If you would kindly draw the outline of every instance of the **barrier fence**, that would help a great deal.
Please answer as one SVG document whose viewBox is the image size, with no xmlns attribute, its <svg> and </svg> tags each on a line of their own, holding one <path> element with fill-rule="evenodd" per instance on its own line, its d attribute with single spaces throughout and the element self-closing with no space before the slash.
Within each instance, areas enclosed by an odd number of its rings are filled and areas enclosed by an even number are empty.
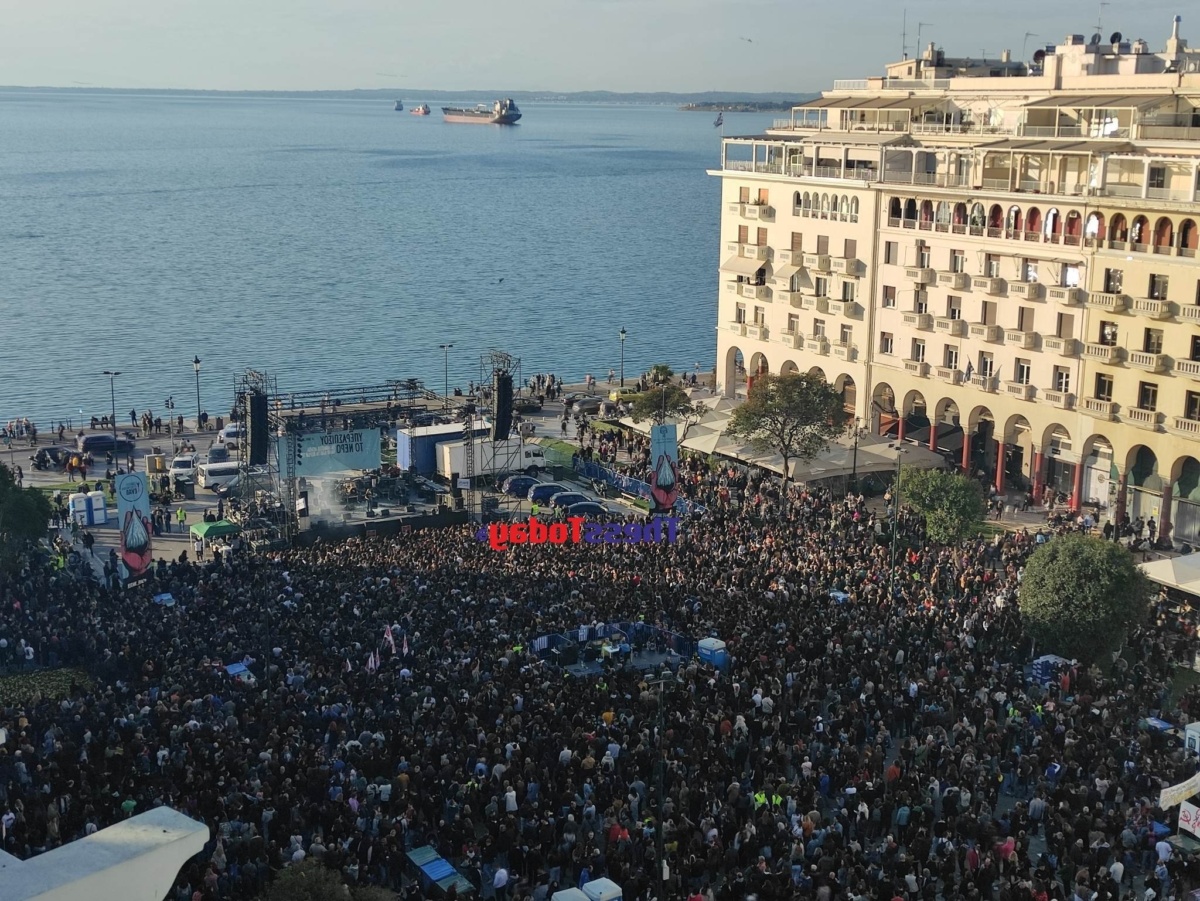
<svg viewBox="0 0 1200 901">
<path fill-rule="evenodd" d="M 597 463 L 576 458 L 574 462 L 574 471 L 584 478 L 601 481 L 616 488 L 623 493 L 644 499 L 649 501 L 651 494 L 651 486 L 645 482 L 619 473 Z M 685 515 L 706 513 L 707 508 L 681 497 L 676 500 L 674 510 Z"/>
</svg>

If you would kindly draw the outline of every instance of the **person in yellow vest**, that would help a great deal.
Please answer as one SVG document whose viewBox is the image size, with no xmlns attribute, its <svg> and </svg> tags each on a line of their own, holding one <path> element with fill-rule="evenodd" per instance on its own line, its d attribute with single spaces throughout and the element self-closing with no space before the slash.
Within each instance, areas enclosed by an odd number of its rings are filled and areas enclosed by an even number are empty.
<svg viewBox="0 0 1200 901">
<path fill-rule="evenodd" d="M 767 796 L 765 792 L 760 791 L 753 794 L 753 799 L 755 808 L 758 809 L 765 805 L 767 801 Z"/>
<path fill-rule="evenodd" d="M 187 515 L 186 511 L 181 505 L 177 512 L 177 519 L 181 532 L 183 531 L 186 523 Z"/>
<path fill-rule="evenodd" d="M 531 517 L 538 517 L 540 510 L 540 505 L 536 502 L 531 502 Z"/>
</svg>

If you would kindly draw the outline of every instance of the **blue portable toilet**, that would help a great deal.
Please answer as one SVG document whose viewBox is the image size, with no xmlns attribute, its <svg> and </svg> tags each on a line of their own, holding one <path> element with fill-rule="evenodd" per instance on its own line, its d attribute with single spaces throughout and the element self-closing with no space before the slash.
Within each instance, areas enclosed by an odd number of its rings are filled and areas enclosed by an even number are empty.
<svg viewBox="0 0 1200 901">
<path fill-rule="evenodd" d="M 90 524 L 97 525 L 104 525 L 108 523 L 106 500 L 105 492 L 99 491 L 94 491 L 87 494 L 87 499 L 90 515 Z"/>
<path fill-rule="evenodd" d="M 729 658 L 725 642 L 719 639 L 710 637 L 700 640 L 698 644 L 698 655 L 701 660 L 719 670 L 725 671 L 729 666 Z"/>
<path fill-rule="evenodd" d="M 77 493 L 70 495 L 68 501 L 68 509 L 69 515 L 72 521 L 82 526 L 92 525 L 91 513 L 87 495 L 83 493 Z"/>
</svg>

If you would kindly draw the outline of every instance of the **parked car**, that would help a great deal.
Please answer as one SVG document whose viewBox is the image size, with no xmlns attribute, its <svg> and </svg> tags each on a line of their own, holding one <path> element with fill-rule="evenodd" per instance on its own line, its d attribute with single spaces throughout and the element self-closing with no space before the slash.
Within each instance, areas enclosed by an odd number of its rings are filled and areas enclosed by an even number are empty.
<svg viewBox="0 0 1200 901">
<path fill-rule="evenodd" d="M 212 464 L 230 462 L 230 457 L 229 449 L 226 445 L 215 444 L 207 451 L 207 463 Z"/>
<path fill-rule="evenodd" d="M 168 473 L 174 483 L 175 478 L 194 478 L 196 474 L 196 468 L 198 464 L 198 456 L 195 454 L 185 454 L 174 457 L 171 462 Z"/>
<path fill-rule="evenodd" d="M 613 402 L 627 401 L 631 401 L 637 398 L 642 392 L 633 387 L 619 387 L 614 389 L 608 394 L 608 399 Z"/>
<path fill-rule="evenodd" d="M 110 433 L 101 433 L 81 436 L 77 438 L 77 448 L 80 452 L 97 454 L 113 451 L 118 454 L 128 454 L 134 450 L 134 441 L 126 438 L 116 438 Z"/>
<path fill-rule="evenodd" d="M 218 434 L 217 441 L 221 444 L 225 444 L 231 447 L 236 447 L 238 442 L 244 438 L 246 431 L 243 425 L 235 423 L 225 426 Z"/>
<path fill-rule="evenodd" d="M 552 482 L 547 483 L 540 483 L 530 488 L 527 495 L 527 499 L 532 503 L 546 504 L 556 494 L 568 491 L 568 486 Z"/>
<path fill-rule="evenodd" d="M 535 477 L 524 475 L 515 475 L 509 477 L 503 482 L 502 489 L 505 494 L 513 497 L 522 498 L 527 497 L 530 489 L 541 482 Z"/>
<path fill-rule="evenodd" d="M 549 501 L 550 505 L 557 508 L 562 507 L 566 508 L 578 503 L 588 502 L 591 499 L 586 495 L 576 491 L 565 491 L 551 496 Z"/>
<path fill-rule="evenodd" d="M 225 498 L 242 493 L 242 483 L 244 478 L 249 478 L 252 490 L 270 490 L 272 486 L 269 473 L 265 470 L 258 469 L 246 474 L 239 474 L 219 485 L 213 489 L 213 493 L 219 498 Z"/>
<path fill-rule="evenodd" d="M 535 397 L 521 397 L 513 399 L 513 411 L 517 413 L 524 414 L 539 412 L 542 408 L 542 403 Z"/>
<path fill-rule="evenodd" d="M 603 505 L 597 502 L 591 501 L 585 501 L 573 504 L 567 508 L 568 515 L 572 517 L 579 516 L 590 518 L 604 518 L 612 515 L 608 509 Z"/>
<path fill-rule="evenodd" d="M 571 413 L 576 414 L 580 413 L 592 415 L 599 413 L 604 402 L 602 398 L 598 397 L 590 397 L 584 396 L 576 400 L 570 409 Z"/>
</svg>

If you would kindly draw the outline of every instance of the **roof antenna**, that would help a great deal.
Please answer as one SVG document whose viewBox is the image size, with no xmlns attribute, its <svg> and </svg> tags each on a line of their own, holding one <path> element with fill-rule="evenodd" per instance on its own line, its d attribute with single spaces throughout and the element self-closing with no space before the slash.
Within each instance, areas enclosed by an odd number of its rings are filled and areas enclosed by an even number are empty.
<svg viewBox="0 0 1200 901">
<path fill-rule="evenodd" d="M 1105 2 L 1098 2 L 1098 15 L 1097 19 L 1096 32 L 1102 35 L 1103 31 L 1102 23 L 1103 9 L 1111 4 L 1105 0 Z"/>
<path fill-rule="evenodd" d="M 1038 35 L 1035 33 L 1025 32 L 1022 48 L 1021 61 L 1024 62 L 1026 61 L 1026 54 L 1027 42 L 1029 37 L 1035 37 Z"/>
<path fill-rule="evenodd" d="M 907 10 L 905 8 L 902 14 L 902 60 L 908 60 L 907 47 L 907 43 L 906 18 Z"/>
</svg>

